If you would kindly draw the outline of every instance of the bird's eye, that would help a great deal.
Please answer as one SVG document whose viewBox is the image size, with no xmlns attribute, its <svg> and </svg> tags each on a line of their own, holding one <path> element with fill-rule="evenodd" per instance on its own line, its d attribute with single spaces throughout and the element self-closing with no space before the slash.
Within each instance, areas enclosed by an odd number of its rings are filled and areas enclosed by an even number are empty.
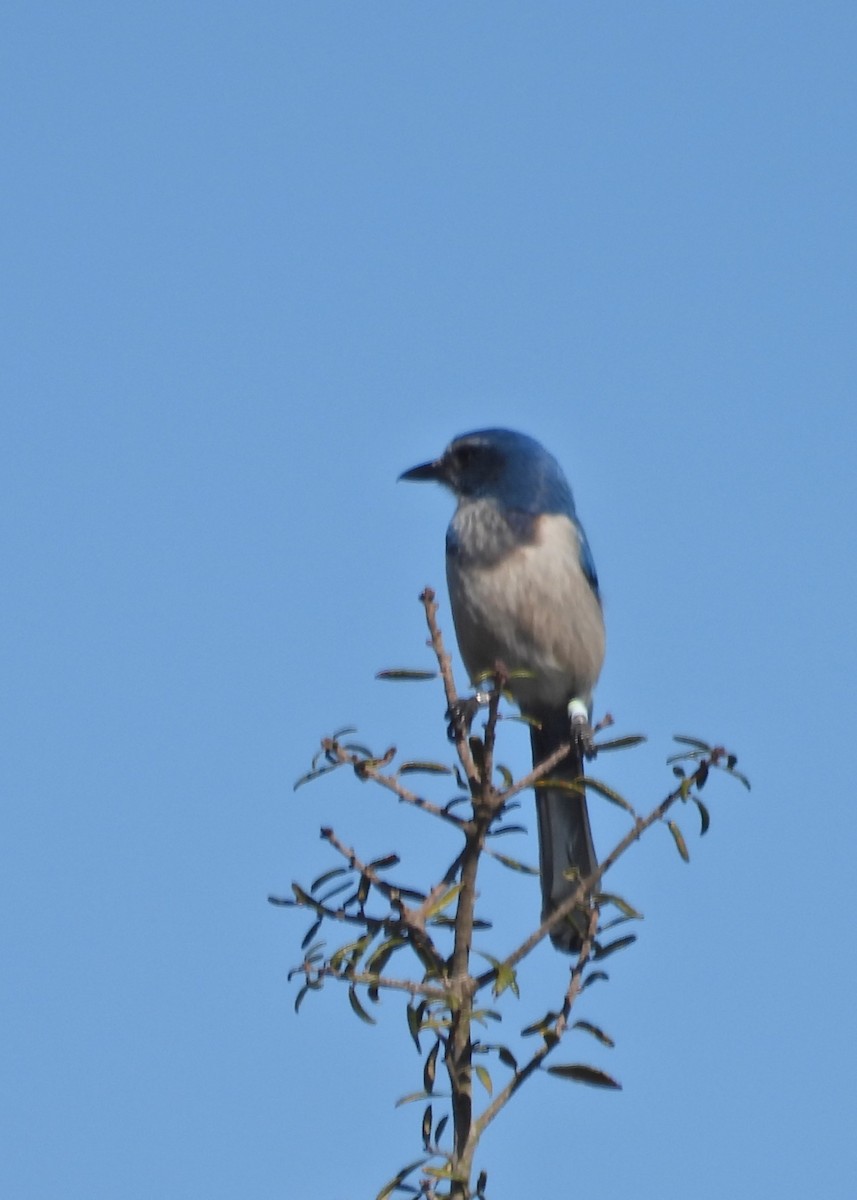
<svg viewBox="0 0 857 1200">
<path fill-rule="evenodd" d="M 472 464 L 477 455 L 477 450 L 475 446 L 468 444 L 464 444 L 456 448 L 455 453 L 455 458 L 456 466 L 460 469 L 466 469 Z"/>
</svg>

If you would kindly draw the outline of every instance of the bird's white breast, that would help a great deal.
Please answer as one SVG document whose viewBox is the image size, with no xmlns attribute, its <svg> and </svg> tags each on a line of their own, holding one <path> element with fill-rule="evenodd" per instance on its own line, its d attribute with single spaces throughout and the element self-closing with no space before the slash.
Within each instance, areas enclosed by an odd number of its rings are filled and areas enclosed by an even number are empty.
<svg viewBox="0 0 857 1200">
<path fill-rule="evenodd" d="M 603 663 L 605 640 L 601 605 L 581 566 L 579 531 L 566 515 L 548 514 L 533 519 L 529 540 L 503 535 L 497 522 L 503 520 L 494 509 L 492 521 L 484 500 L 460 505 L 450 528 L 456 549 L 447 559 L 448 583 L 458 642 L 471 680 L 492 671 L 498 659 L 512 672 L 525 671 L 528 677 L 510 680 L 510 688 L 522 707 L 561 704 L 576 696 L 588 701 Z"/>
</svg>

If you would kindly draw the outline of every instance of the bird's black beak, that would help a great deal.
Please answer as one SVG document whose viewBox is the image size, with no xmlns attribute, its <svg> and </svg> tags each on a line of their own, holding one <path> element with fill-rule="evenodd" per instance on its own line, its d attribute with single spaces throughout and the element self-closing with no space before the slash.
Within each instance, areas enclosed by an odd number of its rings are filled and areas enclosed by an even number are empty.
<svg viewBox="0 0 857 1200">
<path fill-rule="evenodd" d="M 442 458 L 412 468 L 402 473 L 399 477 L 399 481 L 438 481 L 442 482 L 445 478 L 445 467 Z"/>
</svg>

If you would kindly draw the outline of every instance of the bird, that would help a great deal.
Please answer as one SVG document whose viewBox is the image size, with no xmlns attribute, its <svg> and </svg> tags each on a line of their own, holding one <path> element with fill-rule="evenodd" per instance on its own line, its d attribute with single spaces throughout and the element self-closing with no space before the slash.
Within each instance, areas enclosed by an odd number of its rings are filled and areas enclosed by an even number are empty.
<svg viewBox="0 0 857 1200">
<path fill-rule="evenodd" d="M 572 491 L 558 460 L 533 437 L 507 429 L 493 427 L 457 436 L 439 457 L 401 473 L 401 481 L 438 481 L 452 492 L 458 503 L 446 532 L 446 573 L 456 639 L 470 680 L 477 687 L 502 664 L 510 694 L 529 724 L 534 765 L 540 764 L 565 742 L 572 748 L 536 788 L 543 922 L 598 866 L 584 794 L 567 786 L 582 776 L 584 751 L 591 739 L 592 699 L 605 654 L 605 631 L 599 583 L 590 546 L 576 512 Z M 553 926 L 550 939 L 557 949 L 571 954 L 580 952 L 586 921 L 578 911 Z"/>
</svg>

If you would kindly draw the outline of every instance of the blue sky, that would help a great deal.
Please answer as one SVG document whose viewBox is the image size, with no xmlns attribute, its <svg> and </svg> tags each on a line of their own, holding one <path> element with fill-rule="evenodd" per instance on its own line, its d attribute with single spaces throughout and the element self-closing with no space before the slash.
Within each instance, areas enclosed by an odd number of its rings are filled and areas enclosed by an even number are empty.
<svg viewBox="0 0 857 1200">
<path fill-rule="evenodd" d="M 3 18 L 3 401 L 0 423 L 3 833 L 0 842 L 3 1194 L 19 1199 L 368 1196 L 418 1147 L 417 1112 L 391 1108 L 421 1077 L 396 1001 L 385 999 L 380 1028 L 363 1027 L 331 988 L 294 1013 L 287 977 L 305 924 L 264 899 L 333 865 L 317 833 L 325 823 L 369 856 L 401 848 L 408 871 L 441 861 L 447 843 L 417 815 L 339 775 L 292 794 L 320 737 L 342 723 L 412 756 L 446 756 L 440 697 L 431 688 L 374 682 L 379 667 L 428 664 L 417 594 L 427 582 L 443 589 L 443 533 L 451 503 L 440 490 L 396 485 L 398 472 L 437 453 L 453 434 L 491 424 L 518 427 L 544 440 L 568 470 L 603 580 L 609 645 L 596 707 L 651 738 L 645 749 L 598 766 L 642 808 L 663 795 L 673 732 L 725 740 L 754 780 L 753 794 L 715 779 L 709 788 L 713 828 L 701 843 L 688 813 L 689 868 L 655 829 L 610 881 L 647 914 L 639 938 L 580 1012 L 611 1032 L 617 1048 L 568 1047 L 622 1079 L 619 1095 L 536 1079 L 485 1142 L 491 1199 L 589 1190 L 604 1198 L 848 1196 L 854 1176 L 855 810 L 850 779 L 855 671 L 855 71 L 857 11 L 851 3 L 778 4 L 417 3 L 8 5 Z M 561 995 L 568 963 L 542 946 L 509 1027 L 521 1027 Z M 536 883 L 486 872 L 486 899 L 523 933 L 538 913 Z M 616 812 L 594 812 L 595 838 L 603 852 L 621 828 Z M 505 758 L 525 770 L 525 736 L 509 725 Z"/>
</svg>

